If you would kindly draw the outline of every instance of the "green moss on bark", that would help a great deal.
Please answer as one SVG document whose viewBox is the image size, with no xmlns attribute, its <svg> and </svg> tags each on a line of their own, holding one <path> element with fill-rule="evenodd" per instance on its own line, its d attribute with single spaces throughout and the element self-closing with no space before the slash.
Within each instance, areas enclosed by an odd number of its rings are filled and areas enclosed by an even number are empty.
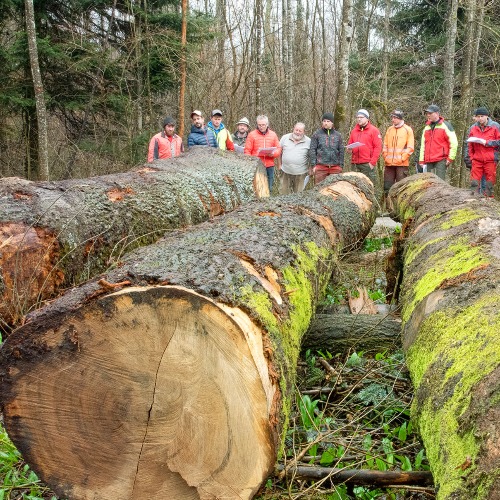
<svg viewBox="0 0 500 500">
<path fill-rule="evenodd" d="M 477 493 L 473 499 L 488 498 L 488 485 L 494 482 L 495 477 L 500 477 L 500 471 L 493 475 L 476 470 L 475 462 L 480 452 L 481 441 L 476 438 L 477 430 L 461 421 L 461 416 L 468 410 L 475 386 L 500 364 L 500 344 L 498 334 L 500 330 L 500 313 L 498 309 L 500 292 L 482 297 L 469 307 L 443 310 L 431 314 L 422 324 L 418 337 L 407 353 L 407 361 L 416 390 L 416 398 L 413 408 L 413 416 L 426 445 L 426 449 L 439 490 L 438 498 L 452 498 L 452 494 L 463 491 L 464 485 L 464 471 L 459 467 L 470 457 L 473 466 L 467 470 L 467 475 L 476 474 Z"/>
<path fill-rule="evenodd" d="M 427 269 L 412 287 L 408 287 L 412 296 L 410 297 L 405 297 L 402 315 L 403 323 L 407 322 L 417 304 L 431 293 L 439 288 L 442 283 L 446 280 L 454 278 L 478 268 L 488 263 L 488 259 L 479 246 L 472 247 L 467 237 L 462 237 L 454 244 L 441 249 L 424 263 Z"/>
</svg>

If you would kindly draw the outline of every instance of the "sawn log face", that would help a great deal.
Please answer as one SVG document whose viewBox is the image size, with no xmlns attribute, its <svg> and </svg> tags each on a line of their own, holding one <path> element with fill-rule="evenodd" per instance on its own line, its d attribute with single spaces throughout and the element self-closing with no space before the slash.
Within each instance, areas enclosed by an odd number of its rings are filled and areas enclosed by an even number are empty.
<svg viewBox="0 0 500 500">
<path fill-rule="evenodd" d="M 453 188 L 431 173 L 410 177 L 396 184 L 389 193 L 394 212 L 404 224 L 404 274 L 400 299 L 403 307 L 403 342 L 410 371 L 416 390 L 413 412 L 422 435 L 438 490 L 438 499 L 472 498 L 477 499 L 497 499 L 500 488 L 500 308 L 500 205 L 493 200 L 475 198 L 467 191 Z"/>
<path fill-rule="evenodd" d="M 171 160 L 160 160 L 129 172 L 86 179 L 51 182 L 31 182 L 16 178 L 8 178 L 0 180 L 0 325 L 16 323 L 28 312 L 45 300 L 57 294 L 61 288 L 78 284 L 104 271 L 119 261 L 122 254 L 140 246 L 154 242 L 170 230 L 201 222 L 230 210 L 257 197 L 268 195 L 267 183 L 261 181 L 266 175 L 262 164 L 256 158 L 205 148 L 195 148 L 187 153 Z"/>
<path fill-rule="evenodd" d="M 213 498 L 251 498 L 271 471 L 283 438 L 293 390 L 301 338 L 306 331 L 317 302 L 331 274 L 338 252 L 366 236 L 375 220 L 373 187 L 364 175 L 353 173 L 335 176 L 308 193 L 252 203 L 204 224 L 173 232 L 155 244 L 136 250 L 124 258 L 119 268 L 73 290 L 31 316 L 28 323 L 9 337 L 0 351 L 0 398 L 9 435 L 38 473 L 56 492 L 74 499 Z M 115 283 L 130 284 L 111 294 L 108 288 Z"/>
</svg>

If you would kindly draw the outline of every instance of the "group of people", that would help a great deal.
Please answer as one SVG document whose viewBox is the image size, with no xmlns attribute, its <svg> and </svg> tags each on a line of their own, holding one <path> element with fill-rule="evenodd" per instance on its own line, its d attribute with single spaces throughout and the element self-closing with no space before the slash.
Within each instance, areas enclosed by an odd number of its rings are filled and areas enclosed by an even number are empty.
<svg viewBox="0 0 500 500">
<path fill-rule="evenodd" d="M 292 131 L 279 138 L 269 126 L 269 119 L 265 114 L 256 117 L 256 129 L 251 131 L 249 120 L 245 117 L 237 122 L 235 131 L 232 135 L 222 122 L 223 114 L 220 109 L 213 109 L 209 121 L 205 126 L 203 112 L 195 109 L 191 114 L 192 127 L 187 140 L 188 147 L 199 145 L 233 151 L 259 157 L 266 168 L 270 193 L 273 188 L 276 159 L 277 167 L 281 171 L 279 193 L 284 194 L 303 191 L 311 176 L 317 184 L 329 175 L 343 172 L 345 154 L 351 155 L 351 169 L 364 174 L 377 186 L 376 166 L 381 153 L 384 161 L 384 192 L 409 174 L 410 159 L 415 147 L 414 133 L 411 127 L 405 123 L 403 110 L 394 110 L 390 115 L 392 123 L 382 139 L 381 131 L 370 121 L 370 113 L 365 109 L 360 109 L 356 114 L 356 124 L 350 133 L 345 147 L 341 133 L 334 128 L 334 113 L 327 112 L 322 115 L 321 126 L 309 138 L 305 133 L 305 125 L 301 121 L 295 124 Z M 492 198 L 500 147 L 500 125 L 491 119 L 487 108 L 481 107 L 474 111 L 474 122 L 469 131 L 464 156 L 466 166 L 471 169 L 471 190 Z M 419 154 L 417 160 L 418 172 L 433 172 L 444 180 L 447 169 L 455 159 L 458 146 L 457 136 L 451 124 L 442 117 L 438 105 L 432 104 L 425 109 L 426 121 L 422 134 Z M 163 130 L 152 138 L 149 145 L 148 161 L 178 156 L 184 150 L 181 138 L 175 134 L 175 121 L 170 116 L 163 121 Z"/>
</svg>

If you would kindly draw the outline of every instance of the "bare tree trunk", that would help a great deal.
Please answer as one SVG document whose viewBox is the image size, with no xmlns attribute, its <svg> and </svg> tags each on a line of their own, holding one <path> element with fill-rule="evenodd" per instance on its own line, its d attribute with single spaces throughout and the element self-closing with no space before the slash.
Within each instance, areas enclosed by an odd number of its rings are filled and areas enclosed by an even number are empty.
<svg viewBox="0 0 500 500">
<path fill-rule="evenodd" d="M 44 95 L 44 90 L 39 66 L 36 36 L 36 31 L 34 15 L 33 0 L 25 0 L 25 5 L 26 25 L 31 71 L 32 75 L 37 114 L 39 175 L 41 180 L 49 180 L 48 152 L 48 142 L 47 119 L 46 107 Z"/>
<path fill-rule="evenodd" d="M 383 64 L 382 81 L 381 90 L 382 96 L 382 100 L 387 106 L 388 98 L 388 88 L 389 66 L 389 32 L 390 20 L 391 4 L 390 0 L 386 0 L 384 20 L 383 47 Z"/>
<path fill-rule="evenodd" d="M 262 71 L 262 52 L 263 42 L 262 38 L 263 32 L 263 9 L 262 0 L 255 0 L 255 13 L 256 31 L 254 40 L 256 53 L 255 54 L 256 67 L 255 84 L 255 109 L 257 114 L 261 113 L 261 93 Z"/>
<path fill-rule="evenodd" d="M 179 102 L 178 129 L 178 135 L 183 138 L 184 135 L 184 127 L 185 105 L 186 76 L 187 72 L 187 24 L 188 4 L 188 0 L 182 0 L 181 8 L 182 8 L 181 42 L 180 76 Z"/>
<path fill-rule="evenodd" d="M 458 0 L 451 0 L 448 15 L 446 33 L 446 42 L 444 54 L 443 69 L 444 76 L 442 93 L 443 113 L 446 118 L 450 118 L 452 113 L 453 105 L 454 81 L 455 48 L 457 33 L 457 22 Z"/>
<path fill-rule="evenodd" d="M 352 13 L 353 5 L 352 0 L 344 0 L 342 8 L 341 21 L 341 35 L 337 67 L 338 69 L 337 73 L 338 77 L 336 86 L 337 92 L 335 115 L 335 126 L 344 136 L 348 131 L 348 119 L 347 115 L 348 101 L 349 77 L 349 60 L 352 35 Z"/>
</svg>

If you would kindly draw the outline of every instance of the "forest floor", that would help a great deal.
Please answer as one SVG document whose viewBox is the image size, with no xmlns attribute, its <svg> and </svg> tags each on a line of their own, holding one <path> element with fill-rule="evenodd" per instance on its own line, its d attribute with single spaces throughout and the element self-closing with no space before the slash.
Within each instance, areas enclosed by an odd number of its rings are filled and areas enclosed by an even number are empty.
<svg viewBox="0 0 500 500">
<path fill-rule="evenodd" d="M 305 351 L 299 363 L 296 395 L 285 443 L 285 451 L 278 464 L 290 471 L 286 474 L 278 472 L 268 480 L 256 497 L 260 500 L 301 499 L 345 500 L 351 499 L 426 500 L 435 498 L 434 489 L 428 486 L 364 486 L 353 484 L 335 484 L 335 479 L 305 480 L 293 475 L 294 466 L 325 467 L 339 469 L 384 471 L 428 471 L 429 467 L 423 446 L 415 432 L 410 416 L 410 409 L 413 393 L 400 345 L 396 343 L 392 348 L 371 352 L 351 350 L 341 353 L 331 352 L 327 349 L 316 352 Z M 379 314 L 392 314 L 397 321 L 397 306 L 385 304 L 386 290 L 385 262 L 391 250 L 392 240 L 398 231 L 398 225 L 388 218 L 378 218 L 375 226 L 360 248 L 346 255 L 340 262 L 320 309 L 324 313 L 339 307 L 345 309 L 349 297 L 364 287 L 373 303 L 378 304 Z M 10 441 L 3 427 L 0 413 L 0 500 L 57 500 L 56 496 L 40 482 Z"/>
</svg>

